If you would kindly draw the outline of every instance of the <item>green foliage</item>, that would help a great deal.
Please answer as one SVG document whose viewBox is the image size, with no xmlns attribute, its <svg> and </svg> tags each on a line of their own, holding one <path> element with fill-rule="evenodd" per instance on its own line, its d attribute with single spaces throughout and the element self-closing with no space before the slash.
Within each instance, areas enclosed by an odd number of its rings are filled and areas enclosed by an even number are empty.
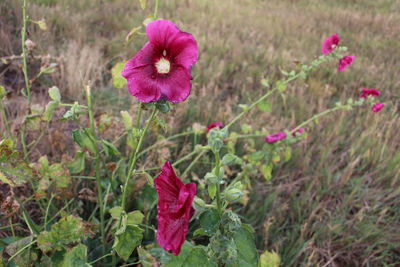
<svg viewBox="0 0 400 267">
<path fill-rule="evenodd" d="M 260 267 L 279 267 L 280 265 L 280 259 L 279 255 L 275 252 L 272 252 L 266 251 L 260 255 Z"/>
<path fill-rule="evenodd" d="M 118 89 L 124 89 L 126 86 L 127 82 L 125 78 L 121 75 L 121 73 L 126 63 L 127 62 L 120 62 L 115 65 L 114 66 L 111 71 L 113 83 L 113 86 Z"/>
<path fill-rule="evenodd" d="M 220 215 L 219 215 L 217 210 L 215 209 L 208 209 L 204 212 L 203 212 L 199 218 L 200 222 L 200 224 L 206 235 L 210 236 L 214 235 L 219 227 L 220 223 Z"/>
<path fill-rule="evenodd" d="M 67 216 L 62 218 L 56 223 L 51 227 L 51 231 L 45 231 L 41 232 L 37 238 L 38 247 L 45 253 L 52 251 L 60 251 L 65 249 L 68 245 L 81 242 L 83 240 L 87 237 L 85 226 L 81 219 L 72 215 Z M 82 251 L 80 247 L 78 251 Z"/>
<path fill-rule="evenodd" d="M 60 266 L 61 267 L 73 267 L 71 266 L 78 267 L 90 267 L 91 265 L 87 263 L 87 248 L 84 244 L 79 244 L 66 252 L 64 256 L 63 260 Z"/>
<path fill-rule="evenodd" d="M 18 255 L 14 257 L 13 261 L 16 265 L 17 266 L 30 266 L 32 261 L 35 254 L 32 253 L 32 248 L 28 245 L 31 244 L 33 240 L 33 236 L 30 236 L 23 238 L 9 244 L 5 249 L 5 251 L 8 255 L 13 256 L 17 254 L 19 251 Z M 28 247 L 26 249 L 22 250 L 24 247 Z"/>
<path fill-rule="evenodd" d="M 181 252 L 178 256 L 171 258 L 173 259 L 164 266 L 167 267 L 216 267 L 216 264 L 209 260 L 206 253 L 205 248 L 201 246 L 195 246 L 189 243 L 190 242 L 185 242 L 185 243 L 182 248 Z"/>
<path fill-rule="evenodd" d="M 143 230 L 137 226 L 133 225 L 126 225 L 124 231 L 115 235 L 115 239 L 113 247 L 120 257 L 126 261 L 130 256 L 136 247 L 138 247 L 141 243 L 143 236 Z"/>
<path fill-rule="evenodd" d="M 97 150 L 96 143 L 93 141 L 95 140 L 94 136 L 90 133 L 90 129 L 77 129 L 72 131 L 72 135 L 73 139 L 82 149 L 85 148 L 87 149 L 94 154 L 95 154 Z"/>
</svg>

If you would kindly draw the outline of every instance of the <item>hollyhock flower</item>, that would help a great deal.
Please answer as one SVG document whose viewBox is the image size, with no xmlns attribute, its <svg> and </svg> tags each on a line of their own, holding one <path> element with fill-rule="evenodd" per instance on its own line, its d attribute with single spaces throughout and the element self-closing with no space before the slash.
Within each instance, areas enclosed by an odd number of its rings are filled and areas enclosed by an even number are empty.
<svg viewBox="0 0 400 267">
<path fill-rule="evenodd" d="M 338 71 L 338 72 L 342 72 L 348 67 L 354 63 L 355 57 L 356 56 L 346 56 L 344 57 L 339 60 Z"/>
<path fill-rule="evenodd" d="M 198 49 L 196 41 L 192 35 L 181 31 L 175 24 L 170 21 L 164 20 L 157 20 L 148 24 L 146 28 L 146 33 L 149 40 L 139 52 L 131 59 L 127 62 L 121 75 L 128 81 L 128 87 L 130 94 L 134 96 L 141 102 L 152 102 L 160 100 L 167 100 L 174 103 L 182 102 L 189 96 L 191 89 L 191 69 L 198 59 Z"/>
<path fill-rule="evenodd" d="M 386 105 L 382 103 L 377 103 L 373 105 L 372 110 L 374 113 L 377 113 L 381 111 L 381 109 Z"/>
<path fill-rule="evenodd" d="M 376 88 L 367 89 L 369 88 L 362 88 L 362 92 L 360 96 L 362 98 L 366 99 L 369 97 L 367 96 L 375 97 L 379 96 L 381 93 L 380 91 L 375 89 Z"/>
<path fill-rule="evenodd" d="M 285 132 L 277 132 L 279 133 L 272 134 L 266 137 L 265 141 L 270 144 L 274 143 L 281 140 L 285 139 L 287 136 Z"/>
<path fill-rule="evenodd" d="M 294 136 L 292 137 L 297 137 L 295 136 L 300 135 L 305 131 L 304 128 L 300 128 L 298 129 L 290 135 Z"/>
<path fill-rule="evenodd" d="M 180 252 L 183 244 L 185 240 L 190 218 L 193 216 L 194 212 L 192 205 L 196 192 L 196 187 L 195 183 L 183 184 L 181 180 L 176 175 L 171 164 L 168 161 L 163 165 L 161 174 L 155 179 L 156 190 L 159 198 L 158 203 L 158 223 L 157 240 L 161 247 L 168 251 L 171 251 L 176 257 Z"/>
<path fill-rule="evenodd" d="M 323 42 L 322 49 L 322 53 L 326 55 L 331 53 L 338 45 L 340 41 L 340 39 L 338 34 L 333 34 L 333 35 L 329 37 Z"/>
<path fill-rule="evenodd" d="M 207 132 L 208 132 L 212 129 L 218 127 L 221 129 L 225 126 L 224 125 L 222 122 L 213 122 L 215 123 L 211 123 L 207 128 Z"/>
</svg>

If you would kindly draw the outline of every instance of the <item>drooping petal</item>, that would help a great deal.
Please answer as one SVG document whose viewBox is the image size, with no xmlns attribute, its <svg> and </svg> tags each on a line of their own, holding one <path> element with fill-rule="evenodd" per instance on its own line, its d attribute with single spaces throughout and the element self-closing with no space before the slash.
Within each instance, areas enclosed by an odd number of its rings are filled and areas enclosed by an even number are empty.
<svg viewBox="0 0 400 267">
<path fill-rule="evenodd" d="M 175 64 L 179 64 L 189 70 L 190 70 L 193 65 L 197 62 L 198 58 L 198 48 L 197 43 L 192 34 L 186 33 L 181 31 L 172 42 L 170 52 L 174 60 Z"/>
<path fill-rule="evenodd" d="M 162 97 L 171 102 L 176 103 L 184 101 L 190 95 L 191 87 L 191 80 L 192 78 L 188 70 L 183 67 L 179 66 L 175 66 L 168 75 L 164 77 L 160 77 L 157 81 L 160 88 Z"/>
<path fill-rule="evenodd" d="M 376 105 L 375 103 L 371 109 L 374 113 L 376 113 L 380 112 L 385 105 L 384 103 L 376 103 Z"/>
<path fill-rule="evenodd" d="M 171 163 L 168 161 L 163 165 L 161 174 L 155 179 L 156 190 L 158 194 L 159 198 L 158 207 L 163 210 L 168 209 L 172 207 L 175 208 L 178 203 L 179 194 L 182 187 L 184 186 L 182 182 L 176 175 L 172 167 Z"/>
<path fill-rule="evenodd" d="M 355 57 L 356 56 L 346 56 L 342 58 L 339 61 L 338 68 L 338 72 L 342 72 L 346 69 L 351 65 L 354 63 Z"/>
<path fill-rule="evenodd" d="M 266 137 L 265 141 L 270 144 L 274 143 L 278 141 L 280 141 L 286 138 L 287 136 L 285 132 L 277 132 L 279 133 L 272 134 Z"/>
<path fill-rule="evenodd" d="M 160 246 L 166 250 L 172 252 L 175 256 L 179 255 L 182 246 L 185 241 L 186 236 L 188 227 L 184 227 L 187 225 L 186 219 L 183 217 L 174 220 L 166 216 L 162 216 L 158 215 L 158 223 L 157 240 Z"/>
</svg>

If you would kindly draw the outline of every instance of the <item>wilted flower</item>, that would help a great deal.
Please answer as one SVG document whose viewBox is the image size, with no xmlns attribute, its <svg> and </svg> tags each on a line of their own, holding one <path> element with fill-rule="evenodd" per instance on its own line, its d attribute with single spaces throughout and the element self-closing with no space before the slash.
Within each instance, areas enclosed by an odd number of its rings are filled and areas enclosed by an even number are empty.
<svg viewBox="0 0 400 267">
<path fill-rule="evenodd" d="M 266 137 L 265 141 L 270 144 L 274 143 L 281 140 L 285 139 L 287 136 L 285 132 L 277 132 L 279 133 L 272 134 Z"/>
<path fill-rule="evenodd" d="M 377 113 L 381 111 L 381 109 L 386 105 L 382 103 L 377 103 L 373 105 L 372 110 L 374 113 Z"/>
<path fill-rule="evenodd" d="M 298 128 L 296 131 L 291 134 L 293 137 L 297 137 L 295 136 L 300 135 L 304 132 L 304 128 Z"/>
<path fill-rule="evenodd" d="M 346 56 L 344 57 L 339 60 L 338 71 L 338 72 L 342 72 L 348 67 L 354 63 L 355 57 L 356 56 Z"/>
<path fill-rule="evenodd" d="M 221 129 L 224 128 L 224 124 L 221 122 L 213 122 L 215 123 L 211 123 L 207 128 L 207 132 L 208 132 L 212 129 L 217 127 Z"/>
<path fill-rule="evenodd" d="M 368 99 L 367 98 L 369 97 L 367 96 L 375 97 L 379 96 L 381 93 L 380 91 L 375 89 L 376 88 L 367 89 L 369 88 L 362 88 L 362 92 L 360 96 L 362 98 Z"/>
<path fill-rule="evenodd" d="M 337 34 L 333 34 L 333 35 L 329 37 L 323 42 L 322 49 L 322 53 L 326 55 L 332 52 L 338 45 L 340 41 L 339 35 Z"/>
<path fill-rule="evenodd" d="M 196 192 L 196 187 L 195 183 L 183 184 L 181 180 L 176 175 L 171 164 L 167 161 L 162 168 L 162 172 L 155 180 L 156 189 L 159 197 L 158 204 L 158 223 L 157 240 L 161 247 L 177 256 L 180 252 L 183 244 L 185 242 L 186 234 L 188 230 L 189 221 L 194 212 L 192 205 Z"/>
<path fill-rule="evenodd" d="M 164 20 L 157 20 L 148 24 L 146 31 L 149 40 L 139 52 L 131 59 L 127 62 L 121 75 L 126 78 L 128 82 L 128 87 L 130 94 L 136 97 L 140 102 L 152 102 L 160 100 L 167 100 L 174 103 L 182 102 L 189 96 L 191 89 L 191 68 L 197 62 L 198 56 L 198 49 L 196 41 L 192 35 L 181 31 L 175 24 L 170 21 Z"/>
</svg>

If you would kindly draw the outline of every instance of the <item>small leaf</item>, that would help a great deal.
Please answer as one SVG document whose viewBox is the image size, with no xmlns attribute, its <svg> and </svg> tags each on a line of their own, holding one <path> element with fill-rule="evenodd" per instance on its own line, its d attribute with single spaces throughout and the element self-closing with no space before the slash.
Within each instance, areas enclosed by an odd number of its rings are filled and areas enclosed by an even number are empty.
<svg viewBox="0 0 400 267">
<path fill-rule="evenodd" d="M 140 33 L 139 30 L 140 30 L 142 26 L 137 26 L 139 27 L 135 27 L 131 29 L 131 30 L 125 38 L 126 43 L 128 43 L 134 39 L 132 38 L 136 37 L 134 36 Z"/>
<path fill-rule="evenodd" d="M 112 208 L 109 211 L 109 212 L 111 215 L 113 219 L 119 219 L 121 215 L 123 212 L 123 211 L 122 207 L 118 206 L 116 206 Z"/>
<path fill-rule="evenodd" d="M 0 171 L 0 181 L 11 186 L 12 187 L 16 186 L 15 185 L 15 183 L 13 181 L 6 177 L 4 173 Z"/>
<path fill-rule="evenodd" d="M 89 137 L 89 133 L 90 134 L 88 130 L 84 131 L 83 129 L 77 129 L 72 131 L 73 139 L 81 148 L 86 148 L 91 152 L 94 154 L 96 151 L 97 150 L 96 145 L 92 140 L 93 137 Z"/>
<path fill-rule="evenodd" d="M 207 209 L 206 211 L 202 213 L 199 219 L 202 229 L 204 229 L 204 233 L 209 236 L 211 236 L 215 234 L 219 227 L 220 221 L 220 217 L 218 211 L 215 209 Z"/>
<path fill-rule="evenodd" d="M 47 29 L 46 21 L 43 19 L 40 20 L 36 22 L 40 29 L 46 31 Z"/>
<path fill-rule="evenodd" d="M 287 87 L 287 83 L 284 82 L 279 80 L 279 81 L 276 82 L 276 86 L 279 91 L 280 93 L 281 91 L 281 93 L 285 91 Z"/>
<path fill-rule="evenodd" d="M 74 174 L 79 173 L 83 171 L 85 167 L 85 153 L 81 151 L 78 151 L 75 156 L 75 160 L 69 163 L 67 166 L 68 167 L 71 174 Z"/>
<path fill-rule="evenodd" d="M 127 131 L 132 129 L 133 127 L 132 117 L 130 115 L 128 111 L 122 111 L 120 112 L 122 117 L 125 128 Z"/>
<path fill-rule="evenodd" d="M 237 156 L 233 154 L 226 154 L 222 159 L 221 164 L 229 166 L 237 164 L 242 164 L 243 162 L 243 160 Z"/>
<path fill-rule="evenodd" d="M 128 225 L 137 225 L 142 223 L 144 216 L 141 211 L 136 210 L 127 214 L 127 218 L 126 223 Z"/>
<path fill-rule="evenodd" d="M 139 0 L 140 2 L 141 8 L 144 10 L 146 7 L 146 0 Z"/>
<path fill-rule="evenodd" d="M 127 225 L 125 231 L 115 236 L 115 239 L 113 247 L 118 254 L 123 260 L 127 261 L 130 256 L 136 247 L 138 247 L 141 243 L 143 236 L 143 232 L 145 231 L 136 226 L 131 225 Z"/>
<path fill-rule="evenodd" d="M 43 115 L 43 119 L 48 122 L 50 122 L 52 119 L 54 114 L 55 108 L 56 110 L 59 105 L 59 101 L 51 101 L 47 104 L 45 112 Z"/>
<path fill-rule="evenodd" d="M 260 169 L 266 181 L 267 182 L 271 180 L 272 176 L 272 172 L 273 166 L 272 164 L 267 164 L 269 165 L 262 164 L 264 165 L 261 165 Z"/>
<path fill-rule="evenodd" d="M 292 151 L 291 147 L 288 146 L 285 151 L 285 162 L 287 162 L 291 159 L 292 155 Z"/>
<path fill-rule="evenodd" d="M 111 70 L 113 85 L 114 87 L 118 89 L 122 89 L 126 88 L 127 81 L 126 80 L 122 75 L 121 73 L 125 66 L 126 62 L 120 62 L 115 65 L 114 66 Z"/>
<path fill-rule="evenodd" d="M 61 97 L 60 90 L 56 87 L 54 86 L 49 89 L 49 95 L 52 100 L 57 101 L 61 101 Z"/>
<path fill-rule="evenodd" d="M 260 256 L 260 267 L 279 267 L 281 262 L 280 257 L 276 252 L 272 252 L 266 251 Z"/>
<path fill-rule="evenodd" d="M 104 151 L 105 151 L 107 156 L 116 155 L 120 155 L 120 153 L 116 147 L 111 143 L 103 139 L 104 140 L 101 140 L 103 147 Z"/>
<path fill-rule="evenodd" d="M 216 192 L 216 184 L 211 184 L 209 185 L 208 186 L 208 192 L 211 199 L 214 199 Z"/>
<path fill-rule="evenodd" d="M 7 94 L 7 92 L 4 87 L 0 85 L 0 101 L 4 99 Z"/>
<path fill-rule="evenodd" d="M 268 101 L 264 100 L 265 101 L 261 101 L 258 105 L 258 107 L 261 111 L 266 112 L 271 112 L 272 110 L 272 109 Z"/>
</svg>

